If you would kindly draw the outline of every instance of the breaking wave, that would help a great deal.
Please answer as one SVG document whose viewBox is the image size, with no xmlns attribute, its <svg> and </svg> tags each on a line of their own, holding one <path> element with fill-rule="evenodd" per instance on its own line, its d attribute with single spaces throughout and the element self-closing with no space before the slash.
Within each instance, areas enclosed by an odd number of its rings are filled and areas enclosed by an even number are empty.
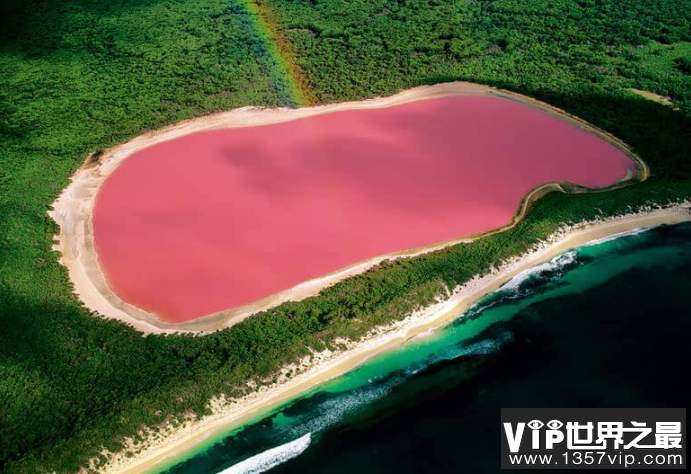
<svg viewBox="0 0 691 474">
<path fill-rule="evenodd" d="M 454 324 L 462 324 L 468 319 L 472 319 L 478 316 L 485 311 L 490 309 L 496 306 L 500 303 L 497 298 L 490 298 L 488 301 L 484 302 L 477 303 L 467 309 L 462 318 L 457 319 Z"/>
<path fill-rule="evenodd" d="M 319 402 L 317 406 L 309 410 L 309 414 L 301 414 L 299 422 L 282 430 L 284 435 L 289 435 L 298 432 L 320 432 L 339 422 L 348 414 L 389 394 L 392 389 L 403 381 L 401 377 L 391 376 L 382 381 L 378 381 L 353 390 L 337 394 L 329 394 L 328 398 Z"/>
<path fill-rule="evenodd" d="M 536 278 L 545 278 L 549 281 L 553 281 L 561 278 L 568 271 L 575 267 L 578 263 L 578 255 L 576 250 L 572 250 L 556 257 L 549 261 L 521 272 L 504 285 L 499 291 L 499 293 L 519 293 L 522 286 L 527 282 Z"/>
<path fill-rule="evenodd" d="M 302 454 L 309 446 L 311 442 L 311 432 L 293 441 L 277 447 L 273 448 L 251 457 L 220 472 L 219 474 L 255 474 L 262 473 Z"/>
<path fill-rule="evenodd" d="M 406 374 L 410 375 L 414 375 L 431 366 L 440 362 L 455 360 L 464 357 L 490 354 L 498 351 L 505 344 L 513 340 L 513 335 L 509 332 L 505 332 L 495 339 L 486 339 L 467 345 L 462 344 L 449 346 L 437 352 L 423 361 L 410 367 L 406 370 Z"/>
<path fill-rule="evenodd" d="M 550 288 L 553 283 L 558 282 L 570 271 L 583 263 L 587 263 L 588 258 L 580 258 L 577 248 L 557 256 L 547 262 L 525 270 L 519 273 L 491 295 L 468 308 L 462 318 L 458 318 L 454 324 L 463 324 L 468 320 L 474 319 L 486 311 L 505 304 L 512 304 L 515 300 L 528 297 L 545 291 Z"/>
<path fill-rule="evenodd" d="M 521 272 L 499 289 L 497 293 L 502 295 L 513 294 L 516 296 L 526 296 L 526 292 L 522 291 L 525 283 L 538 279 L 550 282 L 561 279 L 568 271 L 579 265 L 579 258 L 578 249 L 574 249 L 557 256 L 549 261 Z M 624 232 L 591 241 L 582 247 L 590 247 L 619 239 L 623 237 L 635 236 L 646 232 L 650 230 L 649 228 L 639 228 Z M 488 306 L 478 308 L 478 311 L 488 309 Z"/>
</svg>

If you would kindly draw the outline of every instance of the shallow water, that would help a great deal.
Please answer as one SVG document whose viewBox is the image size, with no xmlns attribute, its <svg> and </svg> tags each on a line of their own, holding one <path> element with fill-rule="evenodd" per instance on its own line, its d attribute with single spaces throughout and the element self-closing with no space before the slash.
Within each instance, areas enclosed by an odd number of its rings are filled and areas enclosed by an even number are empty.
<svg viewBox="0 0 691 474">
<path fill-rule="evenodd" d="M 513 280 L 499 291 L 479 303 L 452 324 L 427 339 L 416 340 L 399 349 L 372 360 L 360 368 L 333 381 L 259 421 L 241 429 L 204 452 L 167 471 L 171 474 L 216 473 L 277 447 L 282 461 L 271 473 L 321 473 L 482 472 L 499 471 L 500 407 L 685 407 L 690 395 L 684 376 L 691 360 L 688 339 L 691 320 L 687 289 L 691 287 L 691 223 L 655 229 L 571 251 Z M 289 443 L 311 434 L 309 446 L 297 454 Z M 245 462 L 246 472 L 263 472 L 259 463 Z"/>
<path fill-rule="evenodd" d="M 126 159 L 104 183 L 97 197 L 93 218 L 95 247 L 111 288 L 126 302 L 159 314 L 165 320 L 182 321 L 256 301 L 298 284 L 382 254 L 417 248 L 500 227 L 511 219 L 525 193 L 546 182 L 569 181 L 594 188 L 617 183 L 634 165 L 622 151 L 597 136 L 553 116 L 503 98 L 464 96 L 420 101 L 382 109 L 335 112 L 273 125 L 230 129 L 193 134 L 146 148 Z"/>
</svg>

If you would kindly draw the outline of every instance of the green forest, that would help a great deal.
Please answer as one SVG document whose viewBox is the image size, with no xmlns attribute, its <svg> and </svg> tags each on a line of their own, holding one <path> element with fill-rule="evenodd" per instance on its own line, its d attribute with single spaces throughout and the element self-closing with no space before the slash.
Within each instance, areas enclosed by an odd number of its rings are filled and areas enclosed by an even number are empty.
<svg viewBox="0 0 691 474">
<path fill-rule="evenodd" d="M 360 338 L 375 326 L 399 319 L 458 284 L 523 251 L 562 225 L 691 197 L 691 2 L 680 0 L 68 0 L 4 0 L 0 6 L 0 402 L 0 471 L 4 473 L 75 472 L 105 447 L 116 451 L 123 437 L 134 435 L 140 428 L 180 419 L 186 413 L 204 414 L 209 397 L 223 393 L 233 398 L 246 392 L 248 380 L 270 380 L 280 368 L 313 350 L 331 346 L 338 337 Z M 490 84 L 535 97 L 589 121 L 625 141 L 651 166 L 649 181 L 607 192 L 547 195 L 533 206 L 526 219 L 510 231 L 415 258 L 386 263 L 298 303 L 287 303 L 210 336 L 144 336 L 125 325 L 90 314 L 72 293 L 70 282 L 52 247 L 57 228 L 46 212 L 89 153 L 124 142 L 144 132 L 191 117 L 245 105 L 298 107 L 289 71 L 299 71 L 301 86 L 318 104 L 385 95 L 413 86 L 458 80 Z M 639 89 L 670 98 L 670 106 L 645 99 L 629 90 Z M 262 31 L 261 15 L 271 19 L 269 32 Z"/>
</svg>

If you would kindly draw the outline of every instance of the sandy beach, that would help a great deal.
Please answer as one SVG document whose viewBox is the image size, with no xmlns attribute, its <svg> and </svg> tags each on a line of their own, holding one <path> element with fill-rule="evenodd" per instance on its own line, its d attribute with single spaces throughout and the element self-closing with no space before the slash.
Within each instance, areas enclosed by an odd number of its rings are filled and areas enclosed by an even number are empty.
<svg viewBox="0 0 691 474">
<path fill-rule="evenodd" d="M 685 202 L 663 208 L 651 207 L 630 214 L 564 227 L 524 255 L 518 256 L 485 276 L 474 279 L 454 290 L 449 298 L 414 314 L 386 328 L 381 328 L 362 341 L 349 344 L 349 348 L 343 352 L 317 354 L 297 370 L 298 375 L 290 379 L 280 380 L 272 386 L 264 387 L 245 397 L 225 403 L 219 399 L 210 403 L 213 414 L 177 427 L 163 427 L 159 433 L 148 436 L 146 442 L 131 450 L 108 456 L 110 462 L 96 469 L 103 474 L 130 474 L 151 472 L 182 458 L 208 439 L 217 437 L 322 383 L 351 370 L 370 358 L 400 345 L 412 338 L 429 334 L 456 318 L 469 307 L 485 296 L 495 291 L 522 271 L 532 268 L 568 250 L 599 240 L 640 229 L 691 221 L 691 202 Z"/>
<path fill-rule="evenodd" d="M 636 176 L 628 176 L 618 185 L 623 185 L 648 178 L 648 167 L 626 145 L 614 137 L 562 111 L 528 97 L 476 84 L 457 82 L 415 88 L 390 97 L 299 109 L 277 109 L 243 108 L 198 118 L 142 135 L 120 146 L 92 154 L 74 176 L 71 183 L 55 202 L 49 214 L 60 225 L 60 232 L 54 249 L 61 253 L 61 263 L 66 266 L 76 293 L 82 302 L 95 313 L 124 322 L 145 333 L 192 332 L 202 334 L 228 327 L 256 313 L 279 305 L 287 301 L 297 301 L 318 294 L 320 290 L 348 277 L 365 271 L 383 260 L 415 256 L 508 229 L 521 219 L 533 201 L 549 191 L 564 191 L 563 183 L 547 183 L 532 190 L 523 198 L 513 218 L 503 227 L 486 233 L 461 237 L 426 247 L 386 254 L 354 264 L 330 274 L 310 280 L 250 304 L 218 312 L 186 322 L 174 323 L 163 321 L 156 315 L 123 301 L 109 286 L 95 250 L 92 218 L 96 197 L 103 182 L 125 159 L 143 148 L 202 131 L 272 124 L 338 111 L 383 108 L 421 100 L 463 95 L 489 95 L 511 100 L 546 112 L 596 135 L 619 148 L 637 164 Z"/>
</svg>

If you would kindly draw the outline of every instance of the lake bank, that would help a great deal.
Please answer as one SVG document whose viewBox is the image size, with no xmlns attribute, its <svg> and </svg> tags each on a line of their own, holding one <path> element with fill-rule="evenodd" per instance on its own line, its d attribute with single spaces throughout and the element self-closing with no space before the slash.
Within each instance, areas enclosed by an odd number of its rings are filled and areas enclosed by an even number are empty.
<svg viewBox="0 0 691 474">
<path fill-rule="evenodd" d="M 354 262 L 365 262 L 413 249 L 424 249 L 501 228 L 511 221 L 525 195 L 547 183 L 564 183 L 564 188 L 602 190 L 637 176 L 637 164 L 616 146 L 565 121 L 514 101 L 488 95 L 467 95 L 420 100 L 372 110 L 346 110 L 269 125 L 233 128 L 192 134 L 146 148 L 130 156 L 105 181 L 97 194 L 92 219 L 95 251 L 109 287 L 123 301 L 154 314 L 164 322 L 182 324 L 243 308 L 306 283 L 354 266 Z"/>
<path fill-rule="evenodd" d="M 94 238 L 93 213 L 97 195 L 106 178 L 118 168 L 127 157 L 146 148 L 198 132 L 283 123 L 334 112 L 385 108 L 423 100 L 463 96 L 487 96 L 503 98 L 534 108 L 567 122 L 598 137 L 615 146 L 636 163 L 636 172 L 623 178 L 625 182 L 647 179 L 648 173 L 647 166 L 624 144 L 614 137 L 564 112 L 524 96 L 480 85 L 465 83 L 449 83 L 408 90 L 391 97 L 302 109 L 276 109 L 272 110 L 245 108 L 192 120 L 141 136 L 121 146 L 92 155 L 74 177 L 72 182 L 55 203 L 50 215 L 60 226 L 60 234 L 55 249 L 62 253 L 61 261 L 67 268 L 76 293 L 88 308 L 105 316 L 123 321 L 146 333 L 163 333 L 186 332 L 204 333 L 228 327 L 255 313 L 277 306 L 286 301 L 298 301 L 317 294 L 322 289 L 366 270 L 386 259 L 414 256 L 508 229 L 521 219 L 531 202 L 550 190 L 563 190 L 561 183 L 549 183 L 535 188 L 523 198 L 513 218 L 505 225 L 496 230 L 463 237 L 426 247 L 384 255 L 352 265 L 336 272 L 314 279 L 246 305 L 183 323 L 164 322 L 154 314 L 122 300 L 110 287 L 97 255 Z"/>
</svg>

